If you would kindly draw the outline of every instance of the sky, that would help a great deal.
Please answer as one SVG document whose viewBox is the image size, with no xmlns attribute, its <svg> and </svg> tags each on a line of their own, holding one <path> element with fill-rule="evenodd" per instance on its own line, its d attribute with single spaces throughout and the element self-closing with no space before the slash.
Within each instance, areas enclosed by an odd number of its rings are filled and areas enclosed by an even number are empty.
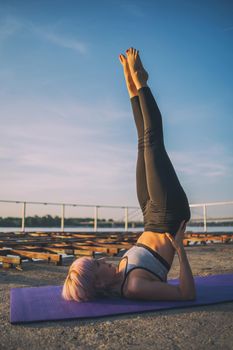
<svg viewBox="0 0 233 350">
<path fill-rule="evenodd" d="M 103 205 L 138 206 L 136 191 L 136 181 L 137 135 L 121 65 L 117 56 L 131 46 L 139 49 L 143 63 L 149 74 L 149 85 L 156 99 L 163 117 L 165 145 L 182 185 L 189 199 L 190 204 L 233 200 L 233 96 L 233 2 L 224 0 L 101 0 L 97 1 L 45 0 L 0 1 L 0 183 L 0 200 L 33 201 Z M 0 204 L 0 217 L 12 214 L 11 205 Z"/>
</svg>

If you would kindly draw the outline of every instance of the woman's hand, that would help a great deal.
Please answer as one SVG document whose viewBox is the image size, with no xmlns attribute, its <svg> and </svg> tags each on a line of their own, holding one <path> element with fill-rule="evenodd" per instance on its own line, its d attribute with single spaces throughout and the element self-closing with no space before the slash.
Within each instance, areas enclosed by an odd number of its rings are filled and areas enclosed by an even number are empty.
<svg viewBox="0 0 233 350">
<path fill-rule="evenodd" d="M 186 220 L 182 221 L 180 226 L 177 232 L 176 233 L 175 237 L 174 237 L 168 233 L 165 233 L 168 238 L 171 242 L 175 250 L 177 251 L 178 249 L 183 247 L 183 241 L 185 233 L 186 228 L 186 224 L 185 221 Z"/>
</svg>

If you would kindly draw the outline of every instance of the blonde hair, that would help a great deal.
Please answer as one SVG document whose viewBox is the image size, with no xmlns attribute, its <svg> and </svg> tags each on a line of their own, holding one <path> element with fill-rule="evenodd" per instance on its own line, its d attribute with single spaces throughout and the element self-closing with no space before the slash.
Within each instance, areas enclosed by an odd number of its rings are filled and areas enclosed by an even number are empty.
<svg viewBox="0 0 233 350">
<path fill-rule="evenodd" d="M 82 257 L 75 260 L 71 265 L 69 269 L 68 274 L 65 280 L 62 291 L 62 297 L 66 300 L 85 301 L 93 299 L 95 296 L 95 282 L 96 262 L 93 258 L 89 257 Z"/>
<path fill-rule="evenodd" d="M 100 288 L 96 288 L 96 260 L 90 257 L 82 257 L 75 260 L 71 265 L 69 269 L 68 274 L 65 280 L 62 291 L 62 296 L 65 300 L 86 301 L 94 299 L 96 297 L 119 297 L 119 291 L 115 288 L 117 283 L 121 280 L 121 276 L 117 275 L 110 281 Z"/>
</svg>

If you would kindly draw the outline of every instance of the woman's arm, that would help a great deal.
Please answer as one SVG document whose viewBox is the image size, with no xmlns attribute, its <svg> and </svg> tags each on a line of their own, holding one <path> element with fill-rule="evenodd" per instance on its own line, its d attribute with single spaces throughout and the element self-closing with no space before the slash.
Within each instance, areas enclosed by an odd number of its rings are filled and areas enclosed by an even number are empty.
<svg viewBox="0 0 233 350">
<path fill-rule="evenodd" d="M 185 250 L 183 246 L 182 246 L 177 249 L 177 252 L 180 264 L 180 272 L 179 281 L 180 279 L 179 288 L 181 293 L 185 300 L 186 299 L 192 300 L 196 298 L 195 284 L 193 276 L 191 269 Z"/>
<path fill-rule="evenodd" d="M 155 281 L 140 277 L 133 277 L 130 281 L 127 287 L 127 291 L 124 294 L 126 298 L 134 299 L 151 300 L 193 300 L 192 298 L 184 296 L 181 292 L 179 285 L 176 286 L 168 284 L 164 282 Z"/>
<path fill-rule="evenodd" d="M 194 300 L 196 295 L 195 290 L 195 285 L 192 273 L 186 253 L 183 245 L 183 241 L 185 229 L 184 223 L 183 221 L 174 239 L 170 234 L 166 234 L 170 240 L 177 252 L 179 258 L 180 266 L 180 276 L 179 278 L 180 282 L 178 286 L 170 285 L 166 283 L 147 279 L 139 277 L 135 277 L 130 280 L 127 288 L 126 297 L 137 299 L 152 300 Z"/>
<path fill-rule="evenodd" d="M 196 297 L 195 286 L 194 280 L 192 272 L 186 253 L 183 245 L 183 241 L 186 227 L 185 221 L 183 221 L 180 226 L 176 234 L 175 238 L 168 234 L 166 234 L 167 236 L 170 240 L 178 255 L 179 260 L 180 264 L 180 272 L 179 281 L 180 279 L 179 288 L 181 293 L 184 298 L 193 299 Z"/>
</svg>

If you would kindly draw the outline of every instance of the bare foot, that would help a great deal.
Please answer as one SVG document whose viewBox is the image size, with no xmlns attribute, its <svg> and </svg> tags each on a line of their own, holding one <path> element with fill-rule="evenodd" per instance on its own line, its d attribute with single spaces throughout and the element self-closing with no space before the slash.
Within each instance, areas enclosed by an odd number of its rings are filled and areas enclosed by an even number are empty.
<svg viewBox="0 0 233 350">
<path fill-rule="evenodd" d="M 129 68 L 131 73 L 132 78 L 137 89 L 137 90 L 143 87 L 147 86 L 148 74 L 146 70 L 145 70 L 143 66 L 139 55 L 139 51 L 133 48 L 131 48 L 126 51 L 128 64 L 129 64 Z"/>
<path fill-rule="evenodd" d="M 130 98 L 135 96 L 138 95 L 136 86 L 135 85 L 133 81 L 129 67 L 127 60 L 127 59 L 122 53 L 120 56 L 119 54 L 119 59 L 123 67 L 124 73 L 125 78 L 128 91 Z"/>
</svg>

